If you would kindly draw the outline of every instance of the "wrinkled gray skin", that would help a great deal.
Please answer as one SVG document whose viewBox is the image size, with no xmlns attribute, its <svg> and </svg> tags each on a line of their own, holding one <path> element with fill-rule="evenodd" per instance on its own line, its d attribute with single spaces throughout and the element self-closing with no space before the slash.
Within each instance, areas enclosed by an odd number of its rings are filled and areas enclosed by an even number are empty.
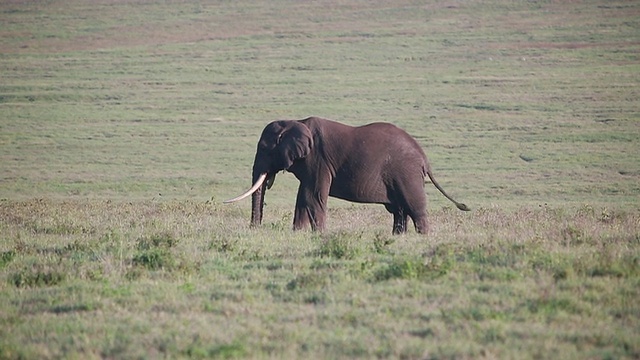
<svg viewBox="0 0 640 360">
<path fill-rule="evenodd" d="M 426 198 L 424 191 L 425 176 L 429 176 L 433 184 L 461 210 L 468 210 L 467 206 L 457 202 L 448 196 L 433 178 L 426 156 L 419 144 L 404 131 L 389 123 L 374 123 L 358 127 L 354 127 L 321 118 L 312 117 L 302 120 L 274 121 L 266 126 L 259 141 L 253 167 L 253 184 L 263 172 L 267 174 L 267 180 L 252 195 L 252 210 L 251 225 L 261 225 L 265 192 L 273 183 L 276 173 L 283 170 L 293 173 L 300 182 L 296 202 L 293 229 L 303 229 L 310 225 L 313 230 L 324 230 L 326 221 L 328 196 L 355 202 L 383 204 L 388 211 L 393 214 L 393 234 L 407 232 L 407 220 L 410 216 L 418 233 L 426 233 L 428 229 Z"/>
</svg>

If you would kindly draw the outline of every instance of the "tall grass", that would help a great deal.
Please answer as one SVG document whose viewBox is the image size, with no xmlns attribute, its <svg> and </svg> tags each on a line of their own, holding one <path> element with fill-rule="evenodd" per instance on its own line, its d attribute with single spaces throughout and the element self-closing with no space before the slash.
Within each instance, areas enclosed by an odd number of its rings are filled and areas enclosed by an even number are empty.
<svg viewBox="0 0 640 360">
<path fill-rule="evenodd" d="M 1 208 L 3 234 L 0 285 L 3 309 L 1 349 L 3 357 L 135 357 L 139 356 L 240 357 L 286 356 L 357 357 L 436 357 L 547 357 L 559 352 L 570 357 L 637 357 L 640 351 L 634 330 L 638 325 L 640 218 L 638 213 L 585 206 L 574 211 L 563 208 L 524 208 L 512 211 L 484 207 L 466 215 L 447 208 L 432 212 L 433 229 L 428 238 L 416 234 L 394 237 L 382 223 L 357 232 L 347 227 L 322 234 L 290 231 L 278 221 L 254 230 L 246 228 L 244 217 L 215 205 L 190 202 L 120 203 L 97 201 L 4 201 Z M 356 210 L 371 219 L 389 220 L 383 210 L 368 206 Z M 333 211 L 338 218 L 354 221 L 354 208 Z"/>
</svg>

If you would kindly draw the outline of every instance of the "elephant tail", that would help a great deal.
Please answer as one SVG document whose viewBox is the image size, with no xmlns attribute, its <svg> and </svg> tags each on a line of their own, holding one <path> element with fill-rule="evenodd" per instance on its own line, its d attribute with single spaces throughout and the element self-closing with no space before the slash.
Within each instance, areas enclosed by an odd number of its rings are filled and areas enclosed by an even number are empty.
<svg viewBox="0 0 640 360">
<path fill-rule="evenodd" d="M 432 173 L 430 169 L 429 168 L 426 172 L 430 180 L 437 189 L 448 199 L 454 203 L 459 210 L 465 211 L 469 211 L 471 210 L 466 204 L 460 203 L 455 200 L 445 192 L 443 188 L 439 185 Z"/>
</svg>

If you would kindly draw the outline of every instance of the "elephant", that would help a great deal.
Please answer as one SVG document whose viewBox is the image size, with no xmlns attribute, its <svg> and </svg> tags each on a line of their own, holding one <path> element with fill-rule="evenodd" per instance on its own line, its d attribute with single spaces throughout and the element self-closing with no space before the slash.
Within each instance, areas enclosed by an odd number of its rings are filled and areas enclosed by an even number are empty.
<svg viewBox="0 0 640 360">
<path fill-rule="evenodd" d="M 272 187 L 277 172 L 284 170 L 293 173 L 300 182 L 297 195 L 293 223 L 293 230 L 308 228 L 319 231 L 324 230 L 327 216 L 327 204 L 329 196 L 353 202 L 383 204 L 388 212 L 393 214 L 393 234 L 407 233 L 407 219 L 411 218 L 418 233 L 428 233 L 426 192 L 424 192 L 425 176 L 429 178 L 435 187 L 460 210 L 469 211 L 468 207 L 449 196 L 435 180 L 425 153 L 415 139 L 406 132 L 391 123 L 379 122 L 356 127 L 317 117 L 310 117 L 302 120 L 283 120 L 270 122 L 264 129 L 258 143 L 252 171 L 252 187 L 243 194 L 223 202 L 232 203 L 252 195 L 251 227 L 262 223 L 265 191 Z"/>
</svg>

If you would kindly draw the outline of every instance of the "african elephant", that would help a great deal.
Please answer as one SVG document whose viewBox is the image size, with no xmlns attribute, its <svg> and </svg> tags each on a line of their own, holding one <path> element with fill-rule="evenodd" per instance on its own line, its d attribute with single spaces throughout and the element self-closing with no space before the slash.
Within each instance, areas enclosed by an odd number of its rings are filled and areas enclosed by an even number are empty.
<svg viewBox="0 0 640 360">
<path fill-rule="evenodd" d="M 376 123 L 355 127 L 316 117 L 312 117 L 302 120 L 273 121 L 265 127 L 259 140 L 252 173 L 253 186 L 245 193 L 224 203 L 236 202 L 252 194 L 252 208 L 251 225 L 258 225 L 262 222 L 265 191 L 272 186 L 277 172 L 284 170 L 293 173 L 300 182 L 298 190 L 293 223 L 294 231 L 311 225 L 312 230 L 324 230 L 327 213 L 327 201 L 330 196 L 354 202 L 383 204 L 388 211 L 393 214 L 393 234 L 407 232 L 407 218 L 411 216 L 417 232 L 425 234 L 428 230 L 426 196 L 424 192 L 425 176 L 429 178 L 438 190 L 461 210 L 468 211 L 468 207 L 447 195 L 434 178 L 425 154 L 414 138 L 401 129 L 389 123 Z"/>
</svg>

